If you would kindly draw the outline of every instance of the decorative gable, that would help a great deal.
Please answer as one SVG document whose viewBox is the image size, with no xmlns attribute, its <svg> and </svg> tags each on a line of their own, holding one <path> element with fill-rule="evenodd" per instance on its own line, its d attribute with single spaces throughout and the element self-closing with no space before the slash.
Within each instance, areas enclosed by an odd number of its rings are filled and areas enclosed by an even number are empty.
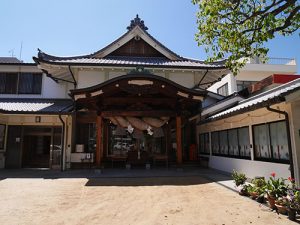
<svg viewBox="0 0 300 225">
<path fill-rule="evenodd" d="M 138 37 L 139 38 L 134 38 L 132 39 L 122 46 L 106 56 L 105 58 L 109 58 L 111 56 L 123 56 L 142 57 L 162 57 L 166 58 L 165 56 L 142 39 Z"/>
<path fill-rule="evenodd" d="M 127 28 L 127 32 L 119 38 L 104 48 L 90 55 L 90 57 L 95 58 L 109 58 L 109 56 L 120 56 L 143 57 L 156 57 L 165 58 L 171 60 L 184 60 L 180 56 L 173 52 L 158 41 L 154 38 L 147 32 L 148 28 L 145 26 L 144 21 L 140 19 L 138 15 L 132 21 Z"/>
</svg>

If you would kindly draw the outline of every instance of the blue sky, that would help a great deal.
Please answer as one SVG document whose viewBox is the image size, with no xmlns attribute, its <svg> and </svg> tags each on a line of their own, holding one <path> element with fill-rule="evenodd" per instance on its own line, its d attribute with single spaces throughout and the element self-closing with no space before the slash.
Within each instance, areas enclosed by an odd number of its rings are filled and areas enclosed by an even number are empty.
<svg viewBox="0 0 300 225">
<path fill-rule="evenodd" d="M 86 54 L 96 51 L 110 43 L 124 33 L 131 20 L 138 14 L 144 20 L 150 34 L 151 34 L 170 49 L 182 56 L 200 59 L 204 59 L 206 55 L 204 49 L 198 46 L 194 39 L 194 35 L 197 29 L 196 20 L 196 15 L 197 7 L 192 4 L 190 0 L 182 0 L 178 1 L 170 0 L 72 0 L 28 0 L 24 1 L 16 0 L 1 0 L 0 5 L 0 56 L 10 56 L 13 49 L 14 56 L 19 58 L 21 42 L 23 43 L 22 58 L 25 62 L 32 62 L 32 56 L 37 56 L 37 47 L 48 53 L 59 56 L 66 56 Z M 278 37 L 266 44 L 270 48 L 269 57 L 279 57 L 296 58 L 300 61 L 300 40 L 297 34 L 289 37 Z M 300 70 L 298 65 L 298 74 Z"/>
</svg>

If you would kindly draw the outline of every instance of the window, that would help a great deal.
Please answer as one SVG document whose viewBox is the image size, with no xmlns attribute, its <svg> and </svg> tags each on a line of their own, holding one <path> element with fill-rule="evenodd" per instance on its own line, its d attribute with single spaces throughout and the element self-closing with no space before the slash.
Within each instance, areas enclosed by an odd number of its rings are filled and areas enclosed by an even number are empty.
<svg viewBox="0 0 300 225">
<path fill-rule="evenodd" d="M 270 126 L 270 137 L 271 147 L 273 154 L 273 158 L 279 160 L 289 160 L 289 155 L 288 142 L 287 131 L 285 121 L 281 121 L 281 122 L 272 123 L 268 126 Z"/>
<path fill-rule="evenodd" d="M 230 157 L 237 158 L 249 159 L 251 155 L 250 144 L 249 132 L 249 128 L 247 127 L 243 127 L 241 128 L 237 128 L 228 130 L 224 130 L 212 133 L 212 149 L 213 155 L 218 155 Z"/>
<path fill-rule="evenodd" d="M 0 93 L 5 94 L 16 94 L 17 88 L 18 78 L 18 74 L 16 73 L 10 73 L 4 74 L 6 73 L 1 73 L 0 76 Z"/>
<path fill-rule="evenodd" d="M 219 154 L 219 132 L 212 132 L 211 135 L 211 139 L 212 153 L 215 154 Z"/>
<path fill-rule="evenodd" d="M 254 148 L 255 158 L 259 160 L 266 161 L 270 161 L 288 163 L 289 161 L 289 154 L 288 143 L 287 130 L 286 125 L 284 120 L 279 122 L 275 122 L 264 124 L 253 126 L 254 140 Z"/>
<path fill-rule="evenodd" d="M 201 154 L 210 154 L 209 137 L 209 133 L 203 133 L 205 134 L 200 134 L 199 137 L 199 149 L 200 147 L 199 152 Z"/>
<path fill-rule="evenodd" d="M 19 76 L 19 82 L 18 93 L 21 94 L 39 94 L 41 93 L 42 75 L 40 74 L 24 73 Z"/>
<path fill-rule="evenodd" d="M 257 82 L 253 81 L 236 81 L 237 83 L 237 91 L 240 91 L 244 89 L 249 87 L 251 85 Z"/>
<path fill-rule="evenodd" d="M 221 87 L 217 89 L 217 93 L 224 96 L 228 96 L 229 92 L 228 91 L 228 83 L 225 84 L 221 86 Z"/>
<path fill-rule="evenodd" d="M 4 124 L 0 124 L 0 149 L 4 149 L 4 145 L 5 135 L 5 130 L 6 126 Z"/>
<path fill-rule="evenodd" d="M 220 131 L 219 133 L 219 137 L 220 153 L 222 155 L 228 155 L 228 139 L 227 130 L 222 130 L 224 131 Z"/>
<path fill-rule="evenodd" d="M 238 138 L 240 153 L 240 157 L 244 157 L 249 158 L 251 157 L 251 147 L 250 143 L 249 128 L 247 127 L 241 127 L 243 128 L 238 128 Z"/>
<path fill-rule="evenodd" d="M 42 78 L 42 74 L 38 73 L 1 73 L 0 76 L 0 94 L 41 94 Z"/>
<path fill-rule="evenodd" d="M 239 151 L 238 134 L 238 130 L 236 129 L 232 129 L 228 131 L 228 135 L 229 151 L 229 155 L 235 156 L 239 156 Z"/>
</svg>

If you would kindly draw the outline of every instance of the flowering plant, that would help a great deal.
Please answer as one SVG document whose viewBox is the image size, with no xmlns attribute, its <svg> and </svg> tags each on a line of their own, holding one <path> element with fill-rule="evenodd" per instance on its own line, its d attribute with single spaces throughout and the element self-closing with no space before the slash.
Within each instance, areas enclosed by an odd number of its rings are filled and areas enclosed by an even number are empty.
<svg viewBox="0 0 300 225">
<path fill-rule="evenodd" d="M 287 205 L 290 209 L 299 210 L 300 208 L 300 190 L 295 188 L 296 189 L 289 189 L 287 192 Z"/>
<path fill-rule="evenodd" d="M 272 197 L 277 199 L 278 198 L 286 195 L 287 191 L 287 186 L 285 183 L 285 179 L 281 178 L 276 178 L 275 179 L 276 175 L 275 173 L 271 173 L 271 176 L 266 184 L 265 188 L 265 192 L 266 192 L 268 196 Z"/>
</svg>

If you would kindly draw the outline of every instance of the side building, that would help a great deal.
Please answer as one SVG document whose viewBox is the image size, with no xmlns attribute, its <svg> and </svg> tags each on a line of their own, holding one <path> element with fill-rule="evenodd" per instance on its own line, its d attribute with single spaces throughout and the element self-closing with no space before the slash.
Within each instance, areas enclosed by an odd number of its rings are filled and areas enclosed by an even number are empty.
<svg viewBox="0 0 300 225">
<path fill-rule="evenodd" d="M 227 97 L 215 104 L 210 105 L 202 110 L 197 129 L 199 149 L 199 155 L 209 161 L 209 167 L 230 173 L 234 169 L 244 173 L 251 178 L 259 176 L 269 177 L 272 172 L 276 173 L 278 177 L 295 177 L 298 183 L 299 183 L 300 128 L 300 122 L 299 118 L 300 110 L 300 82 L 299 75 L 274 75 L 265 79 L 250 86 L 239 93 L 235 93 Z"/>
</svg>

